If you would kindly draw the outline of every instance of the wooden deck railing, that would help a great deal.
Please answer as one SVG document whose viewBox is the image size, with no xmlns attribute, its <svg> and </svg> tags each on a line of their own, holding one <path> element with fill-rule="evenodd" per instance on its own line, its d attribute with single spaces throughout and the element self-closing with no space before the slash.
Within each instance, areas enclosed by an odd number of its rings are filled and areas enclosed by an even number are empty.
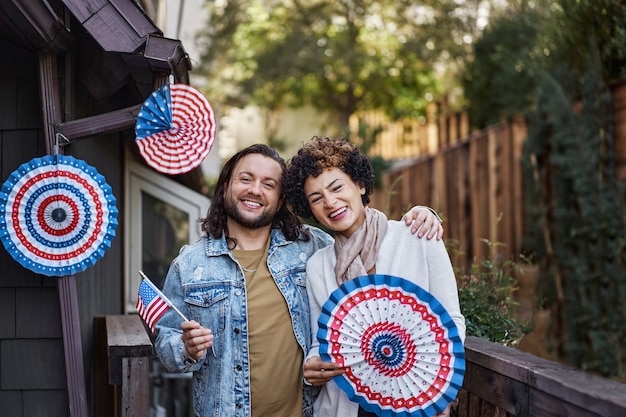
<svg viewBox="0 0 626 417">
<path fill-rule="evenodd" d="M 459 417 L 490 417 L 494 416 L 537 417 L 556 417 L 577 416 L 611 417 L 626 416 L 626 384 L 584 372 L 510 348 L 475 337 L 468 337 L 465 344 L 467 366 L 463 388 L 460 394 Z"/>
<path fill-rule="evenodd" d="M 110 315 L 96 318 L 96 351 L 100 353 L 96 363 L 96 417 L 146 417 L 150 415 L 149 410 L 150 401 L 149 386 L 150 357 L 154 355 L 153 345 L 139 316 L 135 315 Z"/>
<path fill-rule="evenodd" d="M 466 370 L 463 388 L 459 395 L 458 417 L 564 417 L 568 416 L 585 417 L 617 417 L 626 416 L 626 384 L 587 373 L 507 347 L 474 337 L 466 337 Z M 135 315 L 120 315 L 97 318 L 98 339 L 103 345 L 99 351 L 105 355 L 96 362 L 105 364 L 106 369 L 96 370 L 97 381 L 102 379 L 103 371 L 108 377 L 108 388 L 96 383 L 96 416 L 149 416 L 148 380 L 149 376 L 148 359 L 153 353 L 153 347 L 140 318 Z"/>
</svg>

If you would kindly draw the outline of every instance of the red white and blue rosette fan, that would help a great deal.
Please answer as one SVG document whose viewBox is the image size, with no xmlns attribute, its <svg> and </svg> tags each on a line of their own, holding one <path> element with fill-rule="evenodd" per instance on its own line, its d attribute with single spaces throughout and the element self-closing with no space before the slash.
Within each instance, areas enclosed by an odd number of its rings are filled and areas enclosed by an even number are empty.
<svg viewBox="0 0 626 417">
<path fill-rule="evenodd" d="M 26 268 L 43 275 L 52 276 L 72 275 L 94 265 L 104 254 L 111 244 L 117 225 L 117 215 L 116 200 L 104 177 L 93 167 L 82 161 L 69 156 L 58 155 L 35 158 L 17 168 L 4 183 L 0 192 L 0 238 L 4 246 L 14 259 Z"/>
<path fill-rule="evenodd" d="M 208 155 L 214 142 L 216 126 L 214 112 L 207 98 L 197 89 L 185 84 L 172 83 L 163 86 L 153 92 L 144 102 L 138 114 L 135 127 L 136 141 L 140 152 L 146 163 L 159 172 L 171 175 L 182 174 L 190 171 L 200 165 Z"/>
<path fill-rule="evenodd" d="M 428 292 L 411 282 L 398 277 L 378 274 L 358 277 L 343 284 L 332 293 L 322 309 L 317 337 L 320 342 L 320 355 L 323 360 L 334 362 L 346 368 L 346 373 L 333 379 L 352 401 L 358 402 L 364 409 L 380 416 L 430 417 L 444 410 L 449 403 L 455 399 L 462 384 L 465 371 L 465 360 L 463 344 L 456 325 L 444 307 Z"/>
</svg>

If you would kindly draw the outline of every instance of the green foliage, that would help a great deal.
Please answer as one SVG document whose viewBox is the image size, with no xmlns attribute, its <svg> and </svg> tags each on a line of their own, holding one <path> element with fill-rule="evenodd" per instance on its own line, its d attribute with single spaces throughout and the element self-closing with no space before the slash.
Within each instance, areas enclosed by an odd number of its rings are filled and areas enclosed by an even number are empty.
<svg viewBox="0 0 626 417">
<path fill-rule="evenodd" d="M 536 112 L 529 115 L 529 136 L 525 144 L 523 163 L 527 178 L 534 178 L 527 182 L 525 193 L 533 200 L 527 201 L 528 213 L 534 216 L 528 222 L 530 232 L 527 242 L 536 251 L 541 266 L 540 281 L 544 307 L 552 309 L 555 327 L 553 344 L 557 354 L 574 366 L 606 376 L 624 376 L 626 372 L 626 349 L 622 343 L 626 332 L 626 310 L 623 305 L 626 294 L 626 259 L 624 230 L 626 230 L 626 206 L 624 202 L 624 185 L 616 178 L 612 130 L 611 99 L 608 88 L 602 81 L 599 61 L 600 53 L 591 53 L 586 61 L 587 67 L 579 85 L 564 85 L 551 74 L 543 74 Z M 579 110 L 573 106 L 574 97 L 581 97 Z"/>
<path fill-rule="evenodd" d="M 283 138 L 275 136 L 270 136 L 268 139 L 268 146 L 269 146 L 278 151 L 281 152 L 285 151 L 286 147 L 286 140 Z"/>
<path fill-rule="evenodd" d="M 550 32 L 546 35 L 554 40 L 555 47 L 553 60 L 557 63 L 562 63 L 571 71 L 576 71 L 578 75 L 584 76 L 587 66 L 587 62 L 591 53 L 597 54 L 597 60 L 600 77 L 605 80 L 613 80 L 626 75 L 626 5 L 625 1 L 605 0 L 577 0 L 573 6 L 571 0 L 554 0 L 554 24 L 549 27 Z"/>
<path fill-rule="evenodd" d="M 626 274 L 624 185 L 616 178 L 610 83 L 626 74 L 626 2 L 611 0 L 510 0 L 506 12 L 491 20 L 482 38 L 475 45 L 475 58 L 469 66 L 464 85 L 473 126 L 483 126 L 518 113 L 527 115 L 529 133 L 523 157 L 525 209 L 528 234 L 524 240 L 525 249 L 534 253 L 540 264 L 540 285 L 543 307 L 553 310 L 553 354 L 579 368 L 607 376 L 624 375 L 626 371 L 626 349 L 622 344 L 626 330 L 626 311 L 623 306 L 626 290 Z"/>
<path fill-rule="evenodd" d="M 254 104 L 270 109 L 310 104 L 319 109 L 331 111 L 341 126 L 346 126 L 350 116 L 359 111 L 383 108 L 392 119 L 423 116 L 428 99 L 441 95 L 440 83 L 442 68 L 446 73 L 458 67 L 455 60 L 470 51 L 468 39 L 475 36 L 478 0 L 465 1 L 462 8 L 456 0 L 423 0 L 417 3 L 410 0 L 362 0 L 354 2 L 340 2 L 329 0 L 280 1 L 282 0 L 211 2 L 211 19 L 208 23 L 209 32 L 202 36 L 206 51 L 202 57 L 202 71 L 208 75 L 210 95 L 218 101 L 235 105 Z"/>
<path fill-rule="evenodd" d="M 550 49 L 541 43 L 540 33 L 546 20 L 543 8 L 524 8 L 496 18 L 485 29 L 481 37 L 474 45 L 474 53 L 468 64 L 462 82 L 467 103 L 470 110 L 470 124 L 477 128 L 483 128 L 524 112 L 531 108 L 535 98 L 537 73 Z"/>
<path fill-rule="evenodd" d="M 504 259 L 497 254 L 492 257 L 480 260 L 474 260 L 468 271 L 458 268 L 456 273 L 461 310 L 465 317 L 466 327 L 466 334 L 479 337 L 508 346 L 516 347 L 523 336 L 529 333 L 531 329 L 530 324 L 518 322 L 516 318 L 516 309 L 518 305 L 514 297 L 516 289 L 516 275 L 524 272 L 523 266 L 529 263 L 528 259 L 523 257 L 519 261 Z M 489 241 L 483 240 L 492 250 L 499 245 Z"/>
<path fill-rule="evenodd" d="M 360 143 L 356 143 L 364 154 L 368 155 L 372 146 L 374 146 L 378 137 L 383 131 L 382 127 L 373 128 L 363 121 L 359 120 L 357 136 Z M 374 185 L 375 189 L 381 189 L 383 185 L 383 181 L 384 171 L 388 169 L 392 164 L 381 156 L 374 156 L 369 158 L 372 166 L 374 178 Z M 348 137 L 352 136 L 348 133 Z"/>
<path fill-rule="evenodd" d="M 626 4 L 622 1 L 604 0 L 510 0 L 505 10 L 493 15 L 481 38 L 475 42 L 463 81 L 465 97 L 470 107 L 470 121 L 473 126 L 479 128 L 498 122 L 510 116 L 534 110 L 539 86 L 539 74 L 544 71 L 549 72 L 564 85 L 576 85 L 584 75 L 590 54 L 597 54 L 601 77 L 608 82 L 626 75 Z"/>
</svg>

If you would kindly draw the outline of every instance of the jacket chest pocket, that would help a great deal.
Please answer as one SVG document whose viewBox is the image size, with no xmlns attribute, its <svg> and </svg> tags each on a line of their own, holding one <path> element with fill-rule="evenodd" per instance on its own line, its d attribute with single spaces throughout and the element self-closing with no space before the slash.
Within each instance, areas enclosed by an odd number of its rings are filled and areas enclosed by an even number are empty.
<svg viewBox="0 0 626 417">
<path fill-rule="evenodd" d="M 185 301 L 191 314 L 190 320 L 195 320 L 203 327 L 209 328 L 213 333 L 213 346 L 211 350 L 214 356 L 220 357 L 223 351 L 224 335 L 226 327 L 226 319 L 229 308 L 229 295 L 232 286 L 228 283 L 220 282 L 215 284 L 209 283 L 200 283 L 187 285 L 184 289 L 185 295 Z"/>
<path fill-rule="evenodd" d="M 226 320 L 229 302 L 229 294 L 231 290 L 231 285 L 221 282 L 216 284 L 202 283 L 189 285 L 184 287 L 184 299 L 188 306 L 188 309 L 191 313 L 189 319 L 197 321 L 204 327 L 211 329 L 214 335 L 214 353 L 217 355 L 221 345 L 222 339 L 226 325 Z"/>
</svg>

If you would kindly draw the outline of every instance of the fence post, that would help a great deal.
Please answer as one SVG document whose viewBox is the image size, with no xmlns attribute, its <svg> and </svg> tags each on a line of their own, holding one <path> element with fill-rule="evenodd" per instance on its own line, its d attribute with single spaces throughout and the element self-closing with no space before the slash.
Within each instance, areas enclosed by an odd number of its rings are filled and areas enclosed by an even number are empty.
<svg viewBox="0 0 626 417">
<path fill-rule="evenodd" d="M 109 377 L 109 385 L 121 385 L 121 391 L 119 408 L 115 410 L 116 414 L 122 417 L 144 417 L 149 415 L 149 359 L 154 353 L 153 345 L 139 316 L 135 315 L 111 315 L 105 317 L 106 323 L 107 350 Z"/>
</svg>

